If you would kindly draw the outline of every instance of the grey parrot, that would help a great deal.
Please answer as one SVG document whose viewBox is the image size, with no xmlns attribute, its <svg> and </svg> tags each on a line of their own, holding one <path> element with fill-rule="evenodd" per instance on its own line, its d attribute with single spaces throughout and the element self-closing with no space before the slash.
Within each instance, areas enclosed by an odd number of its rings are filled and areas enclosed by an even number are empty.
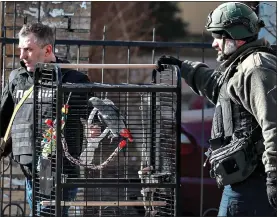
<svg viewBox="0 0 279 217">
<path fill-rule="evenodd" d="M 90 114 L 87 123 L 83 120 L 85 126 L 87 143 L 88 143 L 87 148 L 82 152 L 80 156 L 80 160 L 84 163 L 91 163 L 94 158 L 94 153 L 96 148 L 98 148 L 100 142 L 107 136 L 110 131 L 111 133 L 111 139 L 121 137 L 121 139 L 118 145 L 119 150 L 124 150 L 127 144 L 126 139 L 131 142 L 133 142 L 133 139 L 129 130 L 126 128 L 125 119 L 120 113 L 119 109 L 117 108 L 111 100 L 107 99 L 103 100 L 97 97 L 93 97 L 89 99 L 89 100 L 94 108 L 93 109 Z M 90 128 L 89 126 L 91 125 L 96 114 L 100 122 L 104 123 L 106 126 L 105 130 L 98 136 L 92 138 L 88 132 Z"/>
<path fill-rule="evenodd" d="M 97 97 L 91 97 L 89 100 L 94 108 L 98 109 L 98 114 L 100 119 L 105 123 L 112 134 L 112 138 L 119 137 L 119 135 L 127 139 L 131 142 L 133 141 L 130 131 L 126 128 L 125 119 L 118 109 L 111 100 L 107 99 L 103 100 Z"/>
</svg>

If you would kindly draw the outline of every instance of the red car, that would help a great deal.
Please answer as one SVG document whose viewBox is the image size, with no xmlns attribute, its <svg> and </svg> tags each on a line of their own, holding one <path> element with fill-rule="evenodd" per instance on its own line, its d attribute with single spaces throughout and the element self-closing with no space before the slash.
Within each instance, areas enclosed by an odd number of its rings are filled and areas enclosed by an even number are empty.
<svg viewBox="0 0 279 217">
<path fill-rule="evenodd" d="M 209 177 L 209 165 L 203 166 L 206 157 L 204 153 L 207 149 L 209 145 L 207 141 L 210 137 L 212 120 L 214 111 L 214 107 L 209 109 L 204 109 L 204 117 L 202 120 L 202 110 L 191 110 L 182 112 L 181 129 L 181 185 L 182 188 L 181 193 L 181 204 L 183 208 L 182 213 L 183 216 L 217 216 L 219 206 L 222 192 L 217 186 L 215 180 Z"/>
</svg>

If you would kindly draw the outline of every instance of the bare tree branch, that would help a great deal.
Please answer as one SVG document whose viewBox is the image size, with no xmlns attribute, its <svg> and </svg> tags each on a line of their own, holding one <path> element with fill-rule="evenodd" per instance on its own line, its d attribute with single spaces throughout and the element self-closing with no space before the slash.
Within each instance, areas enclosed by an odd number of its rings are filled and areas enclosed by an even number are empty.
<svg viewBox="0 0 279 217">
<path fill-rule="evenodd" d="M 95 7 L 91 13 L 96 15 L 92 21 L 92 25 L 91 31 L 95 31 L 94 36 L 102 37 L 100 34 L 101 29 L 105 24 L 106 28 L 106 40 L 129 40 L 143 41 L 148 39 L 152 30 L 153 19 L 150 18 L 151 12 L 148 2 L 94 2 L 93 7 Z M 106 48 L 105 63 L 127 63 L 128 59 L 128 48 L 118 47 L 110 47 Z M 117 72 L 114 70 L 104 70 L 104 82 L 109 83 L 116 83 L 127 82 L 127 71 Z M 102 57 L 102 47 L 92 47 L 90 54 L 90 63 L 101 63 Z M 140 63 L 140 58 L 137 58 L 141 49 L 137 47 L 129 48 L 130 60 L 134 62 Z M 94 81 L 101 81 L 101 70 L 92 70 L 88 72 L 90 79 Z M 143 76 L 138 78 L 138 82 L 143 82 L 151 75 L 146 75 L 141 72 L 137 73 Z M 132 77 L 133 72 L 130 70 L 130 77 Z M 146 26 L 146 22 L 150 24 L 150 26 Z"/>
<path fill-rule="evenodd" d="M 277 10 L 276 6 L 275 6 L 271 4 L 266 3 L 262 3 L 263 5 L 267 5 L 270 7 L 264 7 L 260 14 L 260 19 L 264 20 L 264 21 L 266 25 L 264 28 L 270 35 L 276 39 L 277 39 L 277 23 L 276 19 L 277 15 Z"/>
</svg>

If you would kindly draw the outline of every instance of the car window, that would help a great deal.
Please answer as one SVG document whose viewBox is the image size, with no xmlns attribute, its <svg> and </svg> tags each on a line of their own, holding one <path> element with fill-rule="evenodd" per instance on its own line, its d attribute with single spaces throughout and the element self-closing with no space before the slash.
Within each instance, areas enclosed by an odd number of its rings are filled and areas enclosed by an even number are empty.
<svg viewBox="0 0 279 217">
<path fill-rule="evenodd" d="M 189 139 L 185 134 L 181 133 L 181 143 L 191 143 Z"/>
</svg>

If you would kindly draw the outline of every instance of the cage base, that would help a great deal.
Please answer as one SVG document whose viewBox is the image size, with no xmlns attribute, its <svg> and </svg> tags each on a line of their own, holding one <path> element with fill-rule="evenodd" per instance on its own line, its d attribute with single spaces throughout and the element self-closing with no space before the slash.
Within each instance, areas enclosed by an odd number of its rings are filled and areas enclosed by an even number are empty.
<svg viewBox="0 0 279 217">
<path fill-rule="evenodd" d="M 167 205 L 166 201 L 146 201 L 148 202 L 140 201 L 61 201 L 61 206 L 118 206 L 116 207 L 121 206 L 165 206 Z M 52 200 L 54 201 L 41 201 L 40 204 L 44 206 L 54 206 L 56 203 L 56 201 Z"/>
</svg>

